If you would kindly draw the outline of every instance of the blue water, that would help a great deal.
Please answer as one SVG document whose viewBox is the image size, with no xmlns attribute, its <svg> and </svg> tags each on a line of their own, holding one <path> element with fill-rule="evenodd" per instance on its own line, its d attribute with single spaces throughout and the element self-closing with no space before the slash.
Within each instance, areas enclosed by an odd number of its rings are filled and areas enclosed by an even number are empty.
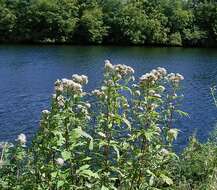
<svg viewBox="0 0 217 190">
<path fill-rule="evenodd" d="M 66 78 L 75 73 L 84 74 L 88 75 L 90 81 L 87 90 L 93 89 L 95 86 L 99 86 L 101 78 L 105 59 L 110 59 L 114 64 L 121 63 L 129 65 L 135 68 L 137 77 L 152 69 L 159 66 L 167 68 L 171 72 L 179 72 L 185 76 L 185 81 L 183 82 L 185 99 L 183 101 L 182 109 L 190 114 L 190 118 L 183 119 L 176 123 L 176 127 L 182 131 L 176 143 L 180 147 L 185 146 L 189 136 L 195 133 L 201 141 L 205 141 L 208 137 L 211 131 L 215 128 L 217 120 L 217 110 L 214 105 L 210 92 L 210 87 L 217 84 L 217 49 L 165 48 L 124 47 L 90 47 L 68 46 L 32 46 L 10 45 L 0 45 L 0 52 L 0 141 L 13 141 L 19 133 L 26 133 L 29 141 L 37 131 L 41 110 L 48 109 L 51 95 L 53 91 L 53 84 L 57 78 Z"/>
</svg>

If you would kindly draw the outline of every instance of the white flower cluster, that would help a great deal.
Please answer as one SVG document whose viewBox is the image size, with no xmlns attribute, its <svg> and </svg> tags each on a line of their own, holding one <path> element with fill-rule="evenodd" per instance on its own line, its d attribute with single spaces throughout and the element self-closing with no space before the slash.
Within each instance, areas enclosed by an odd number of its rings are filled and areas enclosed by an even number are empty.
<svg viewBox="0 0 217 190">
<path fill-rule="evenodd" d="M 170 154 L 170 153 L 167 149 L 163 148 L 162 148 L 160 152 L 162 155 L 166 156 Z"/>
<path fill-rule="evenodd" d="M 88 112 L 87 107 L 84 106 L 79 104 L 78 106 L 77 104 L 77 112 L 81 113 L 85 115 L 88 115 Z"/>
<path fill-rule="evenodd" d="M 74 80 L 66 79 L 62 79 L 62 82 L 63 88 L 79 94 L 80 93 L 82 93 L 82 85 L 73 81 Z"/>
<path fill-rule="evenodd" d="M 93 90 L 92 93 L 94 96 L 98 97 L 102 97 L 106 94 L 104 92 L 96 89 L 97 90 Z"/>
<path fill-rule="evenodd" d="M 74 93 L 81 94 L 83 91 L 82 86 L 87 84 L 88 82 L 88 77 L 84 75 L 80 75 L 74 74 L 73 76 L 72 74 L 72 79 L 67 79 L 57 80 L 55 83 L 55 91 L 61 93 L 68 90 L 72 91 Z"/>
<path fill-rule="evenodd" d="M 141 76 L 140 79 L 139 78 L 141 84 L 148 83 L 154 84 L 157 80 L 161 79 L 167 75 L 167 70 L 165 68 L 159 67 L 157 69 L 153 69 L 150 73 L 147 73 Z"/>
<path fill-rule="evenodd" d="M 148 92 L 149 95 L 154 97 L 157 98 L 161 98 L 161 95 L 157 93 L 156 92 L 156 91 L 152 89 L 151 88 Z"/>
<path fill-rule="evenodd" d="M 168 133 L 168 137 L 172 140 L 176 139 L 178 134 L 179 130 L 175 129 L 169 129 Z"/>
<path fill-rule="evenodd" d="M 47 110 L 43 110 L 42 112 L 42 116 L 44 119 L 48 119 L 48 117 L 50 113 L 51 112 Z"/>
<path fill-rule="evenodd" d="M 22 134 L 18 135 L 17 141 L 21 144 L 24 144 L 25 145 L 27 141 L 26 136 L 27 135 L 20 133 Z"/>
<path fill-rule="evenodd" d="M 65 103 L 65 99 L 63 95 L 56 96 L 58 95 L 54 94 L 52 95 L 54 96 L 52 96 L 54 100 L 55 101 L 56 101 L 58 106 L 60 107 L 64 107 Z"/>
<path fill-rule="evenodd" d="M 59 166 L 63 166 L 64 164 L 64 160 L 62 158 L 58 158 L 57 157 L 56 162 Z"/>
<path fill-rule="evenodd" d="M 134 70 L 133 68 L 123 64 L 112 65 L 110 61 L 109 60 L 105 60 L 105 71 L 111 73 L 115 74 L 115 76 L 116 76 L 120 79 L 124 77 L 129 76 L 133 74 L 134 74 Z"/>
<path fill-rule="evenodd" d="M 174 74 L 176 73 L 171 73 L 169 74 L 168 75 L 168 79 L 172 82 L 177 84 L 178 83 L 183 80 L 184 80 L 184 77 L 180 74 L 178 73 Z"/>
<path fill-rule="evenodd" d="M 86 85 L 88 82 L 88 77 L 84 75 L 82 75 L 74 74 L 73 76 L 72 74 L 72 79 L 73 81 L 82 85 Z"/>
<path fill-rule="evenodd" d="M 64 96 L 60 95 L 57 97 L 57 102 L 58 106 L 63 107 L 64 107 L 65 101 Z"/>
</svg>

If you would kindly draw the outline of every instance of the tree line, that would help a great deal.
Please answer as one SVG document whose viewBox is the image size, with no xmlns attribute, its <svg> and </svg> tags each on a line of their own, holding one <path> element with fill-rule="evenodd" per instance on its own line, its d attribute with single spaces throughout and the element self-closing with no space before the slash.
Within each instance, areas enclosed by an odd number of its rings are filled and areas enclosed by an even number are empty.
<svg viewBox="0 0 217 190">
<path fill-rule="evenodd" d="M 180 46 L 217 46 L 217 0 L 0 0 L 0 41 L 5 42 L 49 43 L 89 44 L 116 44 L 139 45 L 157 45 Z"/>
</svg>

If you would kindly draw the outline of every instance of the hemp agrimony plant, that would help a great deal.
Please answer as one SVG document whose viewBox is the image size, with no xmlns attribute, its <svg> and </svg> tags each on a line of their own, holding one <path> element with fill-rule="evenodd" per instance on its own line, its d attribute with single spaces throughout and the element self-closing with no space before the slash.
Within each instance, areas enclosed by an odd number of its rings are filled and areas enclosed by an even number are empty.
<svg viewBox="0 0 217 190">
<path fill-rule="evenodd" d="M 175 182 L 172 169 L 170 168 L 171 162 L 178 160 L 178 156 L 173 152 L 172 148 L 173 142 L 177 137 L 179 131 L 174 126 L 174 121 L 177 117 L 177 114 L 184 114 L 178 108 L 182 96 L 180 94 L 180 83 L 184 78 L 179 74 L 167 73 L 166 69 L 160 67 L 142 76 L 137 81 L 134 77 L 134 71 L 131 67 L 119 64 L 114 66 L 109 60 L 105 60 L 104 77 L 102 86 L 90 92 L 84 92 L 83 88 L 88 82 L 87 76 L 74 74 L 70 79 L 57 80 L 55 83 L 55 92 L 52 97 L 51 109 L 42 111 L 42 113 L 39 130 L 30 146 L 26 147 L 26 136 L 23 134 L 19 135 L 17 143 L 13 146 L 4 143 L 1 147 L 0 174 L 0 187 L 3 189 L 36 189 L 40 190 L 44 189 L 53 190 L 99 189 L 103 190 L 118 189 L 153 189 L 172 188 Z"/>
</svg>

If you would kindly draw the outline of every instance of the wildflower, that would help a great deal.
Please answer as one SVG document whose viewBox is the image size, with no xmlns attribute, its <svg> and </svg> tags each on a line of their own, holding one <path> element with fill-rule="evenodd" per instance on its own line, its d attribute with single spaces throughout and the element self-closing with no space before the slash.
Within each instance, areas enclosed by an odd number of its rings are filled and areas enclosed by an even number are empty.
<svg viewBox="0 0 217 190">
<path fill-rule="evenodd" d="M 88 82 L 88 77 L 84 75 L 82 75 L 74 74 L 73 76 L 72 74 L 72 79 L 73 81 L 82 85 L 86 85 Z"/>
<path fill-rule="evenodd" d="M 146 74 L 141 76 L 139 79 L 141 84 L 146 83 L 151 83 L 152 84 L 156 82 L 158 78 L 156 76 L 154 73 L 146 73 Z"/>
<path fill-rule="evenodd" d="M 181 74 L 177 73 L 176 74 L 172 73 L 171 72 L 168 76 L 168 79 L 172 82 L 176 84 L 180 82 L 182 80 L 184 80 L 184 78 Z"/>
<path fill-rule="evenodd" d="M 50 113 L 51 112 L 47 110 L 43 110 L 42 112 L 42 116 L 47 117 L 48 117 L 48 116 Z"/>
<path fill-rule="evenodd" d="M 64 96 L 61 95 L 57 97 L 57 104 L 61 107 L 63 107 L 65 104 Z"/>
<path fill-rule="evenodd" d="M 64 164 L 64 160 L 61 158 L 57 158 L 56 161 L 57 164 L 61 166 L 65 165 Z"/>
<path fill-rule="evenodd" d="M 73 80 L 66 79 L 62 79 L 62 83 L 64 88 L 72 91 L 75 93 L 82 93 L 82 88 L 81 84 L 78 83 L 73 81 Z"/>
<path fill-rule="evenodd" d="M 88 82 L 88 77 L 84 75 L 81 75 L 83 82 L 83 84 L 87 84 Z"/>
<path fill-rule="evenodd" d="M 163 76 L 166 76 L 167 72 L 167 70 L 165 68 L 159 67 L 157 69 L 159 73 Z"/>
<path fill-rule="evenodd" d="M 113 85 L 113 81 L 112 80 L 108 80 L 104 82 L 109 86 L 112 86 Z M 102 90 L 103 90 L 103 89 L 102 88 Z"/>
<path fill-rule="evenodd" d="M 105 95 L 103 91 L 95 90 L 94 91 L 93 89 L 92 94 L 98 97 L 101 97 Z"/>
<path fill-rule="evenodd" d="M 21 133 L 22 134 L 18 135 L 17 141 L 21 142 L 19 143 L 22 144 L 26 144 L 27 140 L 26 139 L 26 135 Z"/>
<path fill-rule="evenodd" d="M 168 149 L 162 148 L 160 152 L 162 154 L 165 156 L 169 155 L 169 151 L 167 150 Z"/>
<path fill-rule="evenodd" d="M 55 83 L 55 91 L 61 93 L 62 93 L 64 89 L 63 86 L 62 82 L 58 79 Z"/>
<path fill-rule="evenodd" d="M 177 73 L 176 75 L 179 79 L 180 80 L 184 80 L 184 78 L 181 74 Z"/>
<path fill-rule="evenodd" d="M 54 99 L 56 99 L 57 95 L 55 94 L 53 94 L 52 97 Z"/>
<path fill-rule="evenodd" d="M 158 70 L 154 69 L 149 73 L 155 76 L 157 78 L 155 79 L 160 79 L 161 78 L 161 74 Z"/>
<path fill-rule="evenodd" d="M 132 75 L 134 73 L 134 69 L 130 67 L 123 64 L 124 65 L 118 64 L 114 66 L 114 69 L 116 72 L 118 74 L 122 77 L 127 77 L 125 76 Z"/>
<path fill-rule="evenodd" d="M 105 60 L 105 70 L 108 71 L 113 71 L 114 67 L 113 66 L 109 60 Z"/>
<path fill-rule="evenodd" d="M 176 129 L 169 129 L 168 133 L 168 137 L 172 140 L 177 138 L 178 132 L 178 130 Z"/>
</svg>

